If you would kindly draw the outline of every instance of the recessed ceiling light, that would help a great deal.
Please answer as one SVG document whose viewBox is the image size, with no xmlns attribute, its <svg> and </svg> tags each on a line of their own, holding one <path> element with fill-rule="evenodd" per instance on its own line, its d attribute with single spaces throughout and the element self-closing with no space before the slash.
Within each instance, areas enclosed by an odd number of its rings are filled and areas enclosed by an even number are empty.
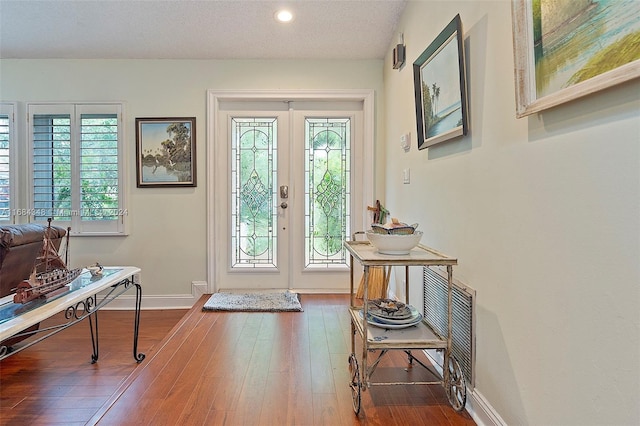
<svg viewBox="0 0 640 426">
<path fill-rule="evenodd" d="M 293 16 L 292 12 L 283 9 L 276 12 L 274 16 L 277 21 L 285 23 L 293 20 Z"/>
</svg>

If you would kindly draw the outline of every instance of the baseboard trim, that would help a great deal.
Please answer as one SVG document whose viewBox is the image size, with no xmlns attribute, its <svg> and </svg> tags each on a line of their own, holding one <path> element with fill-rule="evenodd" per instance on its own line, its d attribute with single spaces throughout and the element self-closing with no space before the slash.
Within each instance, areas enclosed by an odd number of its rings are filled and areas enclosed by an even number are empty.
<svg viewBox="0 0 640 426">
<path fill-rule="evenodd" d="M 473 409 L 470 413 L 478 425 L 486 425 L 507 426 L 507 424 L 489 403 L 485 397 L 481 393 L 476 390 L 471 393 Z"/>
<path fill-rule="evenodd" d="M 179 309 L 190 309 L 197 301 L 201 296 L 207 292 L 207 283 L 203 281 L 192 281 L 192 294 L 152 295 L 145 295 L 143 290 L 141 309 L 146 310 Z M 135 309 L 135 294 L 123 294 L 104 307 L 103 310 L 131 310 Z"/>
<path fill-rule="evenodd" d="M 482 394 L 476 389 L 471 389 L 467 388 L 467 399 L 465 409 L 478 426 L 507 426 L 507 424 L 496 411 Z M 430 350 L 423 350 L 425 354 L 438 373 L 442 375 L 443 354 Z"/>
<path fill-rule="evenodd" d="M 202 295 L 208 293 L 208 287 L 206 282 L 202 281 L 194 281 L 192 284 L 192 294 L 150 295 L 144 294 L 144 286 L 141 308 L 143 310 L 172 309 L 190 309 Z M 135 307 L 135 294 L 123 294 L 101 309 L 110 310 L 133 310 Z M 290 291 L 302 294 L 349 294 L 349 289 L 290 289 Z M 266 291 L 273 291 L 268 289 Z"/>
</svg>

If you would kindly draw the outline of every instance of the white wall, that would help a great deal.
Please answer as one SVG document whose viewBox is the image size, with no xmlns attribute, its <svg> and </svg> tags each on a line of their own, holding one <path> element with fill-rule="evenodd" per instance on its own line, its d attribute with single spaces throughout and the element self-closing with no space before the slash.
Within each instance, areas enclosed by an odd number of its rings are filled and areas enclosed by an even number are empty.
<svg viewBox="0 0 640 426">
<path fill-rule="evenodd" d="M 160 306 L 190 306 L 193 302 L 191 283 L 206 281 L 206 198 L 212 189 L 206 187 L 206 90 L 349 89 L 375 89 L 378 104 L 382 99 L 382 60 L 358 61 L 319 61 L 301 60 L 283 61 L 129 60 L 14 60 L 2 59 L 0 63 L 0 101 L 17 101 L 23 117 L 26 101 L 126 101 L 126 141 L 129 160 L 128 209 L 131 222 L 130 235 L 126 237 L 77 237 L 71 244 L 72 266 L 86 265 L 98 261 L 105 265 L 133 265 L 141 267 L 144 292 L 143 307 Z M 197 188 L 135 188 L 135 117 L 187 117 L 196 116 L 197 174 Z M 382 110 L 378 109 L 376 116 L 378 124 L 377 135 L 382 133 Z M 23 142 L 26 132 L 24 124 L 18 130 Z M 24 187 L 26 175 L 21 171 L 20 181 Z M 22 189 L 20 204 L 26 200 Z M 378 146 L 380 159 L 384 146 Z"/>
<path fill-rule="evenodd" d="M 400 71 L 391 69 L 391 46 L 384 67 L 386 126 L 386 192 L 380 196 L 393 215 L 408 223 L 418 222 L 425 233 L 422 242 L 460 259 L 454 275 L 477 291 L 477 329 L 476 396 L 485 398 L 508 425 L 636 425 L 640 423 L 640 185 L 640 81 L 632 82 L 524 119 L 515 119 L 515 108 L 510 1 L 410 1 L 400 26 L 407 47 L 407 64 Z M 465 33 L 470 107 L 470 135 L 418 152 L 415 141 L 416 130 L 412 63 L 458 12 L 461 16 Z M 407 154 L 399 147 L 400 134 L 411 132 L 413 146 Z M 402 184 L 402 169 L 411 168 L 411 184 Z"/>
</svg>

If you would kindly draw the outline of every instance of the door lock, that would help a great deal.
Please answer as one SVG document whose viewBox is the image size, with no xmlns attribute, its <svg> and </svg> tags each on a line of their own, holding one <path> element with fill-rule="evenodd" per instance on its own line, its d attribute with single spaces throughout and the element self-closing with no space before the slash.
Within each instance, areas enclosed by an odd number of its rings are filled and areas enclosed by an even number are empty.
<svg viewBox="0 0 640 426">
<path fill-rule="evenodd" d="M 288 193 L 289 189 L 287 185 L 283 185 L 281 186 L 280 187 L 280 197 L 284 199 L 287 199 L 288 197 Z M 287 207 L 282 207 L 285 208 Z"/>
<path fill-rule="evenodd" d="M 280 205 L 280 206 L 282 209 L 286 209 L 288 206 L 289 205 L 285 202 L 282 202 Z"/>
</svg>

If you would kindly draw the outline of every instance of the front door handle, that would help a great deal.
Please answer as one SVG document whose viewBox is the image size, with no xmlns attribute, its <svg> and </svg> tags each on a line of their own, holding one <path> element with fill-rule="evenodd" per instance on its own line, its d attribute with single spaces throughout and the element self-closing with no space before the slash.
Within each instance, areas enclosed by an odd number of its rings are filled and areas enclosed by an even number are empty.
<svg viewBox="0 0 640 426">
<path fill-rule="evenodd" d="M 289 205 L 285 202 L 282 202 L 280 205 L 280 206 L 282 209 L 286 209 L 288 206 Z"/>
<path fill-rule="evenodd" d="M 287 199 L 288 197 L 288 189 L 289 189 L 287 185 L 283 185 L 281 186 L 280 187 L 280 197 L 284 199 Z M 282 207 L 285 208 L 287 207 Z"/>
</svg>

